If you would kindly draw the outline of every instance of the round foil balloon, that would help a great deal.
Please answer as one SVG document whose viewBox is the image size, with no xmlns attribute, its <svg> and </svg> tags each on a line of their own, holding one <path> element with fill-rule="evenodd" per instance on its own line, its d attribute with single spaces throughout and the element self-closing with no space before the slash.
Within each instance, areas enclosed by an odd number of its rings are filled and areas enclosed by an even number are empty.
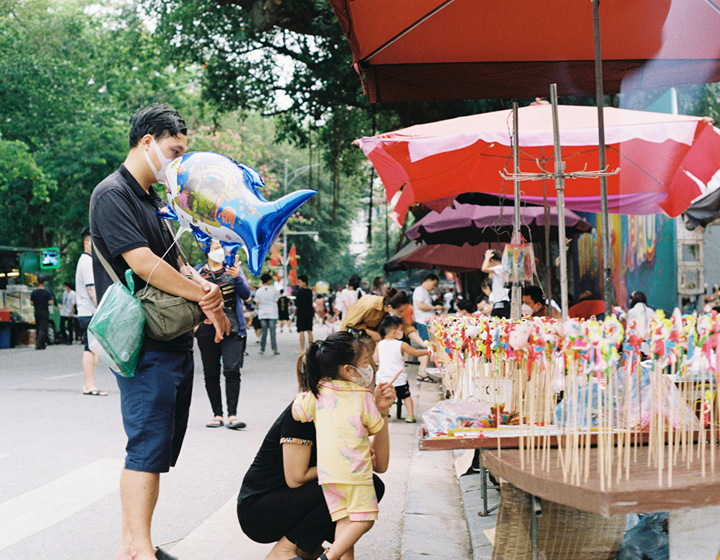
<svg viewBox="0 0 720 560">
<path fill-rule="evenodd" d="M 258 276 L 267 253 L 291 214 L 317 192 L 313 190 L 295 191 L 273 202 L 264 198 L 259 190 L 264 184 L 258 173 L 250 167 L 222 155 L 210 152 L 191 152 L 179 157 L 170 164 L 166 172 L 166 189 L 169 203 L 181 225 L 180 234 L 185 230 L 192 231 L 201 247 L 208 248 L 211 239 L 217 239 L 225 249 L 229 264 L 233 264 L 235 251 L 242 245 L 247 253 L 249 271 Z M 160 210 L 161 217 L 174 218 L 172 212 Z"/>
</svg>

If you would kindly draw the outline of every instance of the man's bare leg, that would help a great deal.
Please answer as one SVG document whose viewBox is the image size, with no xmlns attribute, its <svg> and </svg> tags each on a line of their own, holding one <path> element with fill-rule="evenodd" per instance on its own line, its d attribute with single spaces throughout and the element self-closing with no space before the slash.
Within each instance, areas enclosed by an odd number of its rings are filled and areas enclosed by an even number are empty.
<svg viewBox="0 0 720 560">
<path fill-rule="evenodd" d="M 120 491 L 123 515 L 123 531 L 120 547 L 116 556 L 116 560 L 155 560 L 155 551 L 151 539 L 151 522 L 159 491 L 159 474 L 142 472 L 123 469 L 120 480 Z"/>
<path fill-rule="evenodd" d="M 305 331 L 301 331 L 300 333 L 299 331 L 300 347 L 300 351 L 301 353 L 305 351 Z"/>
<path fill-rule="evenodd" d="M 429 357 L 427 355 L 419 357 L 419 361 L 418 374 L 421 376 L 425 375 L 425 371 L 428 365 Z"/>
<path fill-rule="evenodd" d="M 88 392 L 97 390 L 94 380 L 94 374 L 98 361 L 98 357 L 93 352 L 83 351 L 82 362 L 84 378 L 84 383 L 83 392 Z"/>
</svg>

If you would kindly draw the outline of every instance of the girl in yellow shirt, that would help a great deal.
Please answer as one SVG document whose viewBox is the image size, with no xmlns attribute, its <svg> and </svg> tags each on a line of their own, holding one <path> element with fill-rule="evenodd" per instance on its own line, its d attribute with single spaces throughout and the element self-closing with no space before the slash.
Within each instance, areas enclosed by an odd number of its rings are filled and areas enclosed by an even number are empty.
<svg viewBox="0 0 720 560">
<path fill-rule="evenodd" d="M 380 431 L 385 421 L 378 411 L 372 390 L 373 371 L 368 362 L 368 350 L 364 340 L 348 332 L 338 332 L 330 335 L 326 340 L 314 342 L 298 362 L 298 373 L 304 386 L 311 390 L 297 396 L 293 405 L 293 417 L 300 422 L 315 422 L 317 437 L 317 460 L 318 478 L 333 521 L 337 521 L 335 542 L 319 559 L 324 560 L 352 560 L 354 544 L 373 526 L 378 514 L 378 504 L 374 489 L 369 436 Z"/>
</svg>

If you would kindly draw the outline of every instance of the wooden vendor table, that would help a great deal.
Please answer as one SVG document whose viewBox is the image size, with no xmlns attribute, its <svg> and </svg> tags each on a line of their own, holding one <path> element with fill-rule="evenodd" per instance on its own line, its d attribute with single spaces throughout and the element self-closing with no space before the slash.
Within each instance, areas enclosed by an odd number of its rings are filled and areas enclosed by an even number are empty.
<svg viewBox="0 0 720 560">
<path fill-rule="evenodd" d="M 536 457 L 535 474 L 531 473 L 529 452 L 525 449 L 525 469 L 520 469 L 521 459 L 520 450 L 505 449 L 501 451 L 486 449 L 480 451 L 482 464 L 496 476 L 538 498 L 575 508 L 581 511 L 605 515 L 670 511 L 670 560 L 716 560 L 720 555 L 720 460 L 716 457 L 715 473 L 711 472 L 709 453 L 706 453 L 706 476 L 702 478 L 700 461 L 696 458 L 689 469 L 679 461 L 673 470 L 673 487 L 667 487 L 667 468 L 663 477 L 663 486 L 659 486 L 657 468 L 647 466 L 648 447 L 638 448 L 637 464 L 631 456 L 630 481 L 613 479 L 611 488 L 601 491 L 599 477 L 594 463 L 597 457 L 597 449 L 591 449 L 591 468 L 589 480 L 577 486 L 564 482 L 562 470 L 557 465 L 557 449 L 549 449 L 551 467 L 549 473 L 541 468 L 540 460 Z M 538 457 L 543 451 L 536 451 Z"/>
</svg>

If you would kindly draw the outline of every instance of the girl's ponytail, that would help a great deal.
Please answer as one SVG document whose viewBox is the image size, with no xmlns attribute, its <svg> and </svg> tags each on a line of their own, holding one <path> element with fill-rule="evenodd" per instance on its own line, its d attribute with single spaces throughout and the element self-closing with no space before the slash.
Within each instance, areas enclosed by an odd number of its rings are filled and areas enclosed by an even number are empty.
<svg viewBox="0 0 720 560">
<path fill-rule="evenodd" d="M 309 391 L 317 396 L 319 383 L 323 377 L 318 354 L 323 341 L 314 341 L 300 357 L 297 364 L 297 375 L 301 391 Z"/>
<path fill-rule="evenodd" d="M 326 340 L 313 342 L 303 355 L 298 359 L 297 368 L 297 374 L 299 385 L 301 391 L 309 391 L 317 396 L 320 382 L 323 378 L 330 379 L 336 379 L 339 374 L 340 367 L 344 365 L 355 365 L 360 357 L 361 349 L 365 347 L 365 343 L 358 337 L 346 331 L 341 331 L 329 335 Z"/>
</svg>

